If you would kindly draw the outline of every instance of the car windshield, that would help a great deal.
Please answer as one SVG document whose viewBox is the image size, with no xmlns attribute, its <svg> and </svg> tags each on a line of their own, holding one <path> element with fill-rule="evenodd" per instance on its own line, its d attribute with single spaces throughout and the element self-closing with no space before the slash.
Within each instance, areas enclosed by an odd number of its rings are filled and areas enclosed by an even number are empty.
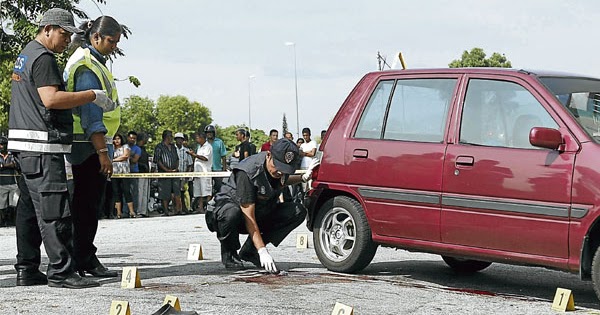
<svg viewBox="0 0 600 315">
<path fill-rule="evenodd" d="M 539 77 L 540 81 L 544 84 L 571 113 L 575 118 L 579 124 L 588 134 L 592 136 L 595 141 L 600 143 L 600 80 L 591 78 L 569 77 Z"/>
</svg>

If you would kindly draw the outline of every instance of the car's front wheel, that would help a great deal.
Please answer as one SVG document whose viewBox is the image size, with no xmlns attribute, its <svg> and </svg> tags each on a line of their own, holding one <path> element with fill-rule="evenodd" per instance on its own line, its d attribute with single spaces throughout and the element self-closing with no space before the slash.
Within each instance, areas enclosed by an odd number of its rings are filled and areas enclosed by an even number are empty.
<svg viewBox="0 0 600 315">
<path fill-rule="evenodd" d="M 489 262 L 481 261 L 476 260 L 464 259 L 446 256 L 442 256 L 442 258 L 446 263 L 449 266 L 455 271 L 459 273 L 472 273 L 480 271 L 488 267 L 493 263 Z"/>
<path fill-rule="evenodd" d="M 322 264 L 329 270 L 339 272 L 355 272 L 363 269 L 372 261 L 377 249 L 377 245 L 372 242 L 371 231 L 366 216 L 362 207 L 356 200 L 345 196 L 337 196 L 324 203 L 316 217 L 313 235 L 316 253 Z"/>
</svg>

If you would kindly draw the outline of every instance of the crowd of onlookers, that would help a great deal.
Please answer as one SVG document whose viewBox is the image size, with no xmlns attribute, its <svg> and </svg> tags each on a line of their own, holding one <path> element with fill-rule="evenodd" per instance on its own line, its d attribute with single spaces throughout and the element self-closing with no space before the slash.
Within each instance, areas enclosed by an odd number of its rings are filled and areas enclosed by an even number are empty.
<svg viewBox="0 0 600 315">
<path fill-rule="evenodd" d="M 210 172 L 227 171 L 248 157 L 261 151 L 268 151 L 273 143 L 280 137 L 277 129 L 270 130 L 268 139 L 257 151 L 257 146 L 251 142 L 251 133 L 242 127 L 234 132 L 238 142 L 230 156 L 223 141 L 216 136 L 216 128 L 210 124 L 201 131 L 194 133 L 189 137 L 184 133 L 167 130 L 162 134 L 162 140 L 151 154 L 146 151 L 147 134 L 131 131 L 125 136 L 117 133 L 113 138 L 112 161 L 114 174 L 141 173 L 157 172 L 161 173 L 176 172 Z M 206 205 L 220 188 L 224 177 L 144 178 L 121 178 L 117 176 L 108 179 L 103 210 L 97 217 L 114 219 L 144 217 L 149 216 L 151 211 L 157 210 L 165 216 L 192 213 L 204 213 Z M 15 178 L 18 172 L 11 154 L 6 149 L 6 138 L 0 138 L 0 226 L 14 225 L 14 210 L 19 196 Z M 317 154 L 318 144 L 312 138 L 310 128 L 303 128 L 301 137 L 296 142 L 303 157 L 301 168 L 305 168 Z M 285 190 L 282 199 L 300 201 L 307 187 L 293 186 Z M 284 137 L 293 141 L 294 137 L 291 132 L 285 132 Z M 324 136 L 325 129 L 321 133 L 321 140 Z M 152 201 L 158 199 L 157 203 Z"/>
</svg>

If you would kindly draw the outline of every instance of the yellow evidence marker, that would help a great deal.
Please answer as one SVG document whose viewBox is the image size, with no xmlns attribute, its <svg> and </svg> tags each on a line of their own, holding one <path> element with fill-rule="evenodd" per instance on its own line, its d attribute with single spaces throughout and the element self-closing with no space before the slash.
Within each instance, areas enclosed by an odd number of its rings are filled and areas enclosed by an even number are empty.
<svg viewBox="0 0 600 315">
<path fill-rule="evenodd" d="M 353 307 L 342 304 L 343 303 L 336 302 L 336 303 L 332 312 L 331 315 L 353 315 Z"/>
<path fill-rule="evenodd" d="M 296 248 L 301 248 L 303 249 L 308 248 L 308 234 L 304 233 L 298 233 L 297 236 L 296 244 Z"/>
<path fill-rule="evenodd" d="M 565 312 L 566 311 L 575 311 L 574 298 L 571 290 L 561 288 L 557 288 L 557 290 L 553 301 L 552 308 L 553 310 Z"/>
<path fill-rule="evenodd" d="M 203 256 L 201 244 L 190 244 L 189 247 L 188 253 L 187 260 L 203 260 Z"/>
<path fill-rule="evenodd" d="M 124 267 L 123 270 L 122 274 L 121 287 L 124 288 L 138 288 L 142 287 L 140 277 L 138 272 L 137 267 Z"/>
<path fill-rule="evenodd" d="M 170 295 L 166 295 L 165 299 L 164 300 L 163 305 L 168 304 L 170 304 L 175 310 L 180 311 L 181 311 L 180 302 L 178 298 L 174 296 Z"/>
<path fill-rule="evenodd" d="M 113 300 L 111 304 L 110 313 L 109 315 L 131 315 L 129 304 L 127 301 L 121 301 Z"/>
</svg>

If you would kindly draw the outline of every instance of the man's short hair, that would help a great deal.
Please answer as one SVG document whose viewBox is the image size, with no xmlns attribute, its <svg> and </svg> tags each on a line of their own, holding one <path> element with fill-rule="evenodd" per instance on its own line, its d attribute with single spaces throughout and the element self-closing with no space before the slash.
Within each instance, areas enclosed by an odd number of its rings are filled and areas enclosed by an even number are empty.
<svg viewBox="0 0 600 315">
<path fill-rule="evenodd" d="M 311 135 L 311 130 L 308 128 L 306 127 L 302 129 L 302 134 L 307 133 L 310 135 Z"/>
<path fill-rule="evenodd" d="M 168 130 L 164 130 L 162 134 L 162 139 L 165 140 L 168 136 L 172 136 L 172 131 Z"/>
<path fill-rule="evenodd" d="M 239 133 L 245 136 L 246 136 L 246 130 L 243 128 L 238 128 L 235 132 L 236 134 Z"/>
<path fill-rule="evenodd" d="M 199 133 L 195 133 L 195 136 L 205 139 L 206 139 L 206 133 L 202 132 L 197 132 Z"/>
<path fill-rule="evenodd" d="M 138 134 L 134 131 L 133 130 L 128 132 L 128 136 L 133 135 L 135 135 L 137 138 Z"/>
<path fill-rule="evenodd" d="M 278 133 L 278 130 L 274 129 L 271 129 L 269 133 L 269 135 L 272 135 L 274 133 Z"/>
</svg>

